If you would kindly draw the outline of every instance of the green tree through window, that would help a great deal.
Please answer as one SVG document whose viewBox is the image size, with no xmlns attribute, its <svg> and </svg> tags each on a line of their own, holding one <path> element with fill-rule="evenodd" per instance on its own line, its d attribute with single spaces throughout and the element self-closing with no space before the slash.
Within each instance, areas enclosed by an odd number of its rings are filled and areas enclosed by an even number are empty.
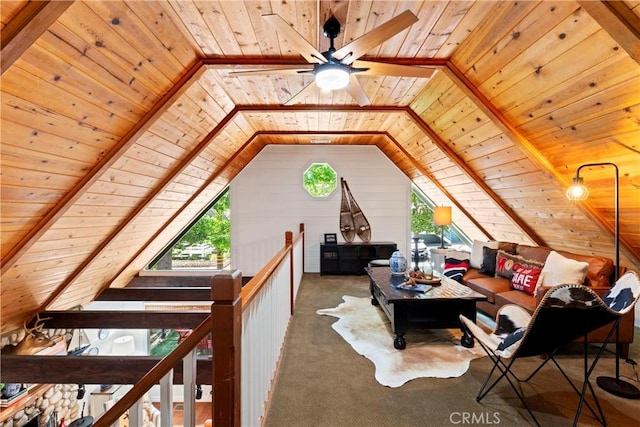
<svg viewBox="0 0 640 427">
<path fill-rule="evenodd" d="M 150 267 L 154 269 L 167 270 L 183 267 L 187 268 L 194 267 L 223 269 L 230 250 L 230 202 L 229 193 L 227 190 L 203 216 L 198 219 L 178 241 L 156 263 Z"/>
<path fill-rule="evenodd" d="M 303 186 L 310 195 L 314 197 L 327 197 L 337 188 L 337 174 L 333 168 L 327 163 L 314 163 L 303 173 Z"/>
</svg>

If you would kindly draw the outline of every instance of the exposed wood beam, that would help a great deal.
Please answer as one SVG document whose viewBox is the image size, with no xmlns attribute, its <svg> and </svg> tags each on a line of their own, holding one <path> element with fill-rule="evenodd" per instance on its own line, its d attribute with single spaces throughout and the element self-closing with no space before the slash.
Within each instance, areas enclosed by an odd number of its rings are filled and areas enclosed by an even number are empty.
<svg viewBox="0 0 640 427">
<path fill-rule="evenodd" d="M 11 66 L 73 3 L 73 1 L 29 1 L 7 25 L 3 27 L 0 34 L 1 55 L 1 74 L 8 70 Z"/>
<path fill-rule="evenodd" d="M 542 246 L 546 245 L 543 239 L 517 215 L 515 211 L 500 198 L 467 164 L 457 154 L 450 146 L 443 141 L 440 137 L 416 112 L 409 108 L 408 113 L 416 123 L 439 147 L 478 187 L 482 189 L 505 214 L 518 227 L 530 238 L 537 244 Z"/>
<path fill-rule="evenodd" d="M 81 328 L 88 329 L 99 329 L 103 328 L 116 329 L 147 329 L 151 328 L 192 329 L 196 327 L 211 314 L 208 309 L 201 312 L 191 311 L 161 311 L 133 310 L 119 311 L 85 310 L 52 310 L 39 313 L 41 319 L 50 318 L 43 321 L 44 329 L 60 329 L 64 328 L 73 329 Z"/>
<path fill-rule="evenodd" d="M 640 64 L 640 19 L 627 5 L 624 1 L 614 0 L 607 1 L 579 0 L 578 3 L 636 62 Z"/>
<path fill-rule="evenodd" d="M 66 194 L 55 207 L 45 214 L 41 220 L 8 252 L 3 261 L 0 271 L 2 276 L 17 262 L 18 258 L 22 255 L 50 229 L 99 178 L 105 172 L 125 153 L 150 126 L 154 122 L 168 109 L 170 105 L 182 95 L 190 87 L 186 83 L 199 77 L 206 69 L 198 62 L 193 65 L 177 83 L 156 103 L 110 151 L 108 155 L 103 158 L 79 181 L 77 185 Z M 42 305 L 40 310 L 53 302 L 64 289 L 59 286 Z"/>
<path fill-rule="evenodd" d="M 0 360 L 2 381 L 23 383 L 82 384 L 135 384 L 149 372 L 163 358 L 156 356 L 93 356 L 89 357 L 67 356 L 29 356 L 1 355 Z M 198 357 L 196 383 L 211 385 L 213 376 L 212 371 L 212 361 L 207 357 Z M 183 384 L 183 366 L 181 362 L 174 367 L 173 384 Z"/>
<path fill-rule="evenodd" d="M 193 193 L 189 199 L 166 221 L 162 227 L 158 227 L 158 230 L 133 254 L 128 263 L 123 264 L 120 270 L 113 276 L 112 280 L 106 283 L 102 291 L 108 289 L 111 282 L 115 280 L 127 269 L 128 265 L 135 261 L 141 254 L 146 246 L 151 244 L 163 231 L 165 227 L 172 223 L 176 218 L 184 212 L 197 197 L 205 191 L 207 187 L 213 183 L 239 155 L 243 152 L 245 148 L 251 144 L 252 140 L 250 139 L 241 146 L 224 164 L 219 170 L 215 171 L 197 191 Z M 207 142 L 206 146 L 210 141 L 214 140 L 216 135 L 238 114 L 237 106 L 228 114 L 225 117 L 205 138 Z"/>
<path fill-rule="evenodd" d="M 104 290 L 95 301 L 191 301 L 211 301 L 211 289 L 203 287 L 132 287 L 128 287 L 122 288 L 109 288 Z"/>
<path fill-rule="evenodd" d="M 493 200 L 501 207 L 508 217 L 512 220 L 534 241 L 540 245 L 544 245 L 544 241 L 525 223 L 519 218 L 511 208 L 507 205 L 469 167 L 439 137 L 410 107 L 392 106 L 368 106 L 362 107 L 355 105 L 345 105 L 341 106 L 329 105 L 295 105 L 287 106 L 279 105 L 237 105 L 216 127 L 205 139 L 210 142 L 214 140 L 216 135 L 237 115 L 246 112 L 301 111 L 345 111 L 368 112 L 396 112 L 408 114 L 430 137 L 464 172 L 471 179 Z M 108 289 L 110 283 L 117 279 L 142 252 L 144 248 L 158 237 L 164 228 L 174 220 L 224 171 L 226 167 L 250 145 L 259 136 L 270 132 L 266 132 L 255 133 L 234 154 L 198 191 L 192 195 L 190 199 L 165 222 L 165 227 L 160 227 L 134 255 L 130 258 L 130 262 L 124 265 L 105 286 L 103 290 Z M 483 233 L 490 237 L 489 233 L 482 227 L 460 206 L 456 204 L 467 217 L 476 224 Z M 456 200 L 449 193 L 445 192 L 451 199 Z M 327 133 L 315 131 L 311 133 Z M 276 134 L 278 131 L 269 131 Z M 209 60 L 205 62 L 209 64 Z"/>
</svg>

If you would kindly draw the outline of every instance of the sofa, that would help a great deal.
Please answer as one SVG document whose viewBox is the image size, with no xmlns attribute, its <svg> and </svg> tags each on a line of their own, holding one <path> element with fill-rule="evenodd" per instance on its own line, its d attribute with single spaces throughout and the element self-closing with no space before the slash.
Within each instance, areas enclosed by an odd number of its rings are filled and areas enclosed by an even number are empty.
<svg viewBox="0 0 640 427">
<path fill-rule="evenodd" d="M 508 242 L 484 242 L 474 241 L 471 254 L 448 254 L 445 260 L 445 275 L 452 270 L 458 275 L 454 278 L 475 291 L 486 296 L 488 300 L 477 303 L 477 308 L 492 318 L 496 316 L 498 308 L 506 304 L 517 304 L 532 314 L 546 292 L 555 285 L 566 283 L 579 283 L 589 287 L 602 297 L 611 287 L 613 278 L 614 264 L 612 259 L 599 256 L 583 255 L 562 251 L 556 251 L 548 247 L 532 246 Z M 628 358 L 629 345 L 634 339 L 634 311 L 632 310 L 620 321 L 618 350 L 623 358 Z M 587 338 L 590 343 L 604 343 L 610 330 L 610 324 L 590 333 Z M 460 270 L 460 260 L 467 255 L 468 267 L 465 272 Z M 616 342 L 615 332 L 608 342 Z"/>
</svg>

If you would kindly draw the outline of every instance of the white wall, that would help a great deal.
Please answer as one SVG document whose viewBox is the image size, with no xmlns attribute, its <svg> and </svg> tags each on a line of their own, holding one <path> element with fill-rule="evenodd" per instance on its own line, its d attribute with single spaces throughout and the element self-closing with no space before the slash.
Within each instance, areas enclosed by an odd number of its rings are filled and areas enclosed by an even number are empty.
<svg viewBox="0 0 640 427">
<path fill-rule="evenodd" d="M 405 255 L 410 254 L 410 180 L 375 146 L 335 146 L 329 145 L 289 146 L 269 145 L 235 177 L 230 186 L 231 220 L 231 268 L 239 269 L 244 276 L 253 276 L 284 245 L 284 232 L 291 229 L 296 235 L 300 222 L 305 224 L 305 272 L 319 272 L 319 245 L 323 241 L 325 233 L 336 233 L 339 241 L 343 241 L 339 228 L 341 192 L 339 182 L 340 177 L 345 178 L 356 201 L 371 225 L 372 241 L 394 241 Z M 313 163 L 328 162 L 338 173 L 338 188 L 327 198 L 313 198 L 302 188 L 302 173 Z M 357 236 L 354 242 L 361 241 Z"/>
</svg>

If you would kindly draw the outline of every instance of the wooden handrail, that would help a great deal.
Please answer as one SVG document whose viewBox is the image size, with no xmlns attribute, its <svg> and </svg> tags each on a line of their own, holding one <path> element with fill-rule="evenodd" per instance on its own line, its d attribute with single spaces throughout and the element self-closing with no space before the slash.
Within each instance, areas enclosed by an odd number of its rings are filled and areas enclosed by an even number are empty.
<svg viewBox="0 0 640 427">
<path fill-rule="evenodd" d="M 303 228 L 304 228 L 302 223 L 300 226 L 301 229 L 297 236 L 290 241 L 285 241 L 285 246 L 261 269 L 253 277 L 242 289 L 241 293 L 242 303 L 242 309 L 244 310 L 257 294 L 262 287 L 288 254 L 292 251 L 293 246 L 297 241 L 303 237 L 304 233 Z"/>
<path fill-rule="evenodd" d="M 178 363 L 188 355 L 196 346 L 201 341 L 211 332 L 212 326 L 212 319 L 209 315 L 205 320 L 196 327 L 191 334 L 170 353 L 159 362 L 130 390 L 99 418 L 94 423 L 94 427 L 108 427 L 115 422 L 136 402 L 142 398 L 145 393 L 172 369 Z"/>
<path fill-rule="evenodd" d="M 209 332 L 213 332 L 213 324 L 214 303 L 212 307 L 212 314 L 199 324 L 187 338 L 157 364 L 120 399 L 93 424 L 97 427 L 107 427 L 117 421 L 119 417 L 144 395 L 151 387 L 157 383 L 196 346 Z M 240 365 L 240 343 L 241 323 L 231 328 L 234 332 L 222 338 L 221 348 L 227 345 L 238 350 L 238 354 L 217 355 L 214 359 L 214 379 L 220 365 L 223 365 L 223 380 L 218 383 L 214 381 L 214 397 L 216 393 L 222 401 L 216 410 L 216 398 L 213 403 L 215 420 L 239 425 L 240 419 L 239 385 Z M 238 323 L 241 316 L 233 314 L 233 287 L 237 286 L 240 298 L 240 310 L 244 310 L 257 294 L 288 254 L 292 253 L 293 245 L 304 236 L 304 226 L 300 223 L 300 232 L 294 239 L 290 231 L 285 234 L 285 246 L 240 290 L 239 275 L 236 282 L 231 275 L 223 290 L 212 287 L 212 300 L 217 301 L 216 294 L 224 296 L 217 302 L 220 307 L 226 306 L 229 310 L 225 311 L 228 318 L 230 314 Z M 216 333 L 213 333 L 214 349 L 218 345 Z M 217 317 L 217 322 L 222 320 Z M 220 331 L 220 335 L 226 335 Z"/>
<path fill-rule="evenodd" d="M 285 244 L 285 246 L 257 273 L 253 277 L 242 289 L 241 293 L 242 303 L 242 309 L 244 310 L 257 294 L 280 264 L 287 254 L 291 253 L 292 244 Z"/>
</svg>

